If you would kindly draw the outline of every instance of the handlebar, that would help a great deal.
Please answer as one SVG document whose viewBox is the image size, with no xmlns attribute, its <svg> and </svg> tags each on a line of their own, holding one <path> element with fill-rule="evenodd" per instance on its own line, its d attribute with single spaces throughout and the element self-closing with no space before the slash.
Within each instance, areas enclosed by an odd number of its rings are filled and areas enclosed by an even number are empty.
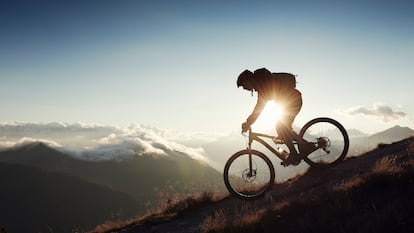
<svg viewBox="0 0 414 233">
<path fill-rule="evenodd" d="M 242 135 L 246 135 L 246 133 L 250 133 L 252 130 L 252 128 L 250 127 L 246 130 L 242 130 L 241 133 Z"/>
</svg>

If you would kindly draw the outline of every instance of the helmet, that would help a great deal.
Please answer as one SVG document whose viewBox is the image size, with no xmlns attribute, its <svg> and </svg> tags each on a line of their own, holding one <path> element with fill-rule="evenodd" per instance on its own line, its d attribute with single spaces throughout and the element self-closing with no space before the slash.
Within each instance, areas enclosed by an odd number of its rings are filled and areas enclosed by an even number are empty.
<svg viewBox="0 0 414 233">
<path fill-rule="evenodd" d="M 246 81 L 251 78 L 252 78 L 253 74 L 252 72 L 246 69 L 247 70 L 245 70 L 238 76 L 237 83 L 237 87 L 243 86 Z"/>
</svg>

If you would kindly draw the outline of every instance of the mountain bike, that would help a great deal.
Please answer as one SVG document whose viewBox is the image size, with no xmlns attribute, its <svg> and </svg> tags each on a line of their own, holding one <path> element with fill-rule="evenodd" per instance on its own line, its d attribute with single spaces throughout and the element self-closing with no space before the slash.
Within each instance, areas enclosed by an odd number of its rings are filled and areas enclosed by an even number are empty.
<svg viewBox="0 0 414 233">
<path fill-rule="evenodd" d="M 248 141 L 247 148 L 237 152 L 231 156 L 225 164 L 223 176 L 226 187 L 231 194 L 241 199 L 248 200 L 257 199 L 262 197 L 272 188 L 275 178 L 275 170 L 271 161 L 265 154 L 260 151 L 252 149 L 252 142 L 255 141 L 261 144 L 271 152 L 283 161 L 287 160 L 280 148 L 271 145 L 264 139 L 271 139 L 276 145 L 283 145 L 284 141 L 276 136 L 253 132 L 251 129 L 247 131 Z M 334 119 L 322 117 L 313 119 L 305 124 L 300 131 L 299 137 L 303 139 L 300 143 L 296 141 L 293 142 L 303 160 L 310 165 L 315 167 L 324 168 L 330 167 L 336 165 L 344 159 L 349 149 L 349 137 L 344 127 Z"/>
</svg>

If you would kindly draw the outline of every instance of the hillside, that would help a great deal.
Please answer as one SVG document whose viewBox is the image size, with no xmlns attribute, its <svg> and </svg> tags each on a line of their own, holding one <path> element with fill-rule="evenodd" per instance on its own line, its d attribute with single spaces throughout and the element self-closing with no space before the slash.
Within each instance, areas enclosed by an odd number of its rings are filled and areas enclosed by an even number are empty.
<svg viewBox="0 0 414 233">
<path fill-rule="evenodd" d="M 195 200 L 190 198 L 184 200 L 173 207 L 188 206 L 171 213 L 172 207 L 166 208 L 165 211 L 139 218 L 135 221 L 120 223 L 110 223 L 97 227 L 93 232 L 121 232 L 126 233 L 155 232 L 250 232 L 278 232 L 409 232 L 413 232 L 414 228 L 414 202 L 412 198 L 414 194 L 414 138 L 409 138 L 404 140 L 387 145 L 383 144 L 379 147 L 358 157 L 352 157 L 347 159 L 333 168 L 321 170 L 311 168 L 305 174 L 283 183 L 275 184 L 271 192 L 264 198 L 258 201 L 246 202 L 230 197 L 226 197 L 215 200 L 203 198 L 199 199 L 199 204 L 194 204 Z"/>
<path fill-rule="evenodd" d="M 0 226 L 13 233 L 24 232 L 71 232 L 77 229 L 87 230 L 95 225 L 103 222 L 109 218 L 123 219 L 133 217 L 136 213 L 137 205 L 135 201 L 123 193 L 117 192 L 105 187 L 83 181 L 77 178 L 50 172 L 46 172 L 39 169 L 19 165 L 0 163 L 0 205 L 1 209 L 0 214 Z"/>
<path fill-rule="evenodd" d="M 148 209 L 148 203 L 154 203 L 158 204 L 160 198 L 165 199 L 172 195 L 185 195 L 198 190 L 213 190 L 217 189 L 217 185 L 221 179 L 220 173 L 205 163 L 195 160 L 184 154 L 177 152 L 171 152 L 168 156 L 152 155 L 138 155 L 131 159 L 119 160 L 91 161 L 77 159 L 66 154 L 51 148 L 42 143 L 34 143 L 24 146 L 10 149 L 6 151 L 0 152 L 0 162 L 5 162 L 35 167 L 44 170 L 78 177 L 86 181 L 106 186 L 127 194 L 134 199 L 140 205 L 137 214 L 143 214 Z"/>
</svg>

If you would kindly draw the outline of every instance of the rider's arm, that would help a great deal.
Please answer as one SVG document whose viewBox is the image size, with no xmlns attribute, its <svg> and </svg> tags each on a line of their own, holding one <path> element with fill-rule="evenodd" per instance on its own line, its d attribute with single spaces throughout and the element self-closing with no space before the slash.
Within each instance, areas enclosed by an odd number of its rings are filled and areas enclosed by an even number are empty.
<svg viewBox="0 0 414 233">
<path fill-rule="evenodd" d="M 263 96 L 259 93 L 256 105 L 253 110 L 253 111 L 249 117 L 247 118 L 246 123 L 249 125 L 253 124 L 257 119 L 265 106 L 267 101 L 266 100 Z"/>
</svg>

